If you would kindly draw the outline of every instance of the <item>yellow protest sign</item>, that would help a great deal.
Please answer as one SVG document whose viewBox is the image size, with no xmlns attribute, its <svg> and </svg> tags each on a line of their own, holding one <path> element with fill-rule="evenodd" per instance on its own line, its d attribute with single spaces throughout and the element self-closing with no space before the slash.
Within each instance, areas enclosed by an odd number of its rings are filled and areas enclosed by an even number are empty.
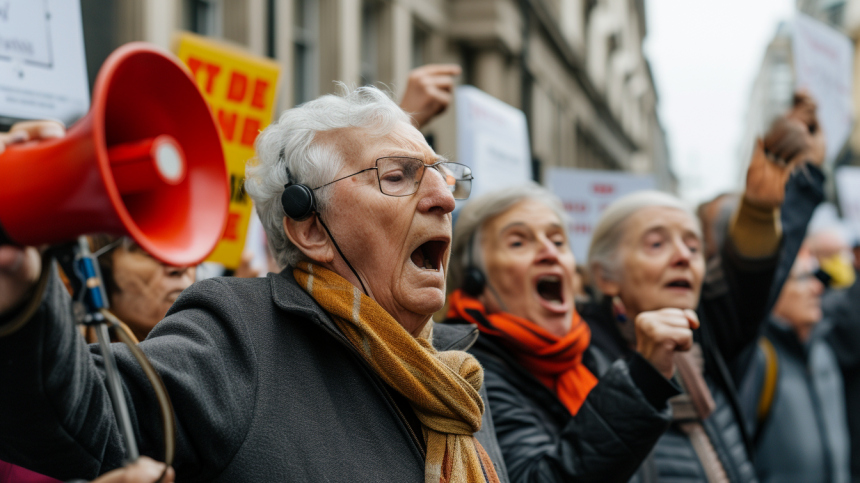
<svg viewBox="0 0 860 483">
<path fill-rule="evenodd" d="M 245 163 L 254 156 L 254 142 L 259 132 L 271 122 L 279 73 L 279 65 L 270 59 L 256 56 L 239 48 L 189 33 L 181 33 L 176 44 L 176 54 L 189 68 L 201 92 L 211 107 L 216 123 L 219 127 L 230 180 L 230 201 L 228 219 L 222 238 L 208 260 L 220 263 L 231 269 L 237 268 L 240 262 L 253 204 L 244 190 Z"/>
</svg>

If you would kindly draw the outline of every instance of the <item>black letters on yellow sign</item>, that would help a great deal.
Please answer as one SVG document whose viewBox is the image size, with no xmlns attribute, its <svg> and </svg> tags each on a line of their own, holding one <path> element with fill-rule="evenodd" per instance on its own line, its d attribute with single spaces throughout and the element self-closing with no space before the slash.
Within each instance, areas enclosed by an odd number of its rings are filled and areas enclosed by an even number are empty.
<svg viewBox="0 0 860 483">
<path fill-rule="evenodd" d="M 231 202 L 238 203 L 248 203 L 248 196 L 245 191 L 244 186 L 244 178 L 239 176 L 235 174 L 230 174 L 230 198 Z"/>
</svg>

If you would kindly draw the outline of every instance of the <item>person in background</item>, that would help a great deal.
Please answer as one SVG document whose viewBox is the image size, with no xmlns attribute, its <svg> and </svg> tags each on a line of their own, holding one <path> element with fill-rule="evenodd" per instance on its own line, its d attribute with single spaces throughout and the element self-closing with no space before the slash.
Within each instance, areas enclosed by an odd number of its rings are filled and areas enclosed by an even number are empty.
<svg viewBox="0 0 860 483">
<path fill-rule="evenodd" d="M 741 400 L 755 443 L 755 469 L 761 483 L 771 483 L 795 481 L 807 483 L 825 482 L 846 483 L 850 480 L 849 445 L 843 382 L 836 355 L 825 337 L 831 325 L 823 319 L 821 299 L 825 287 L 815 275 L 818 263 L 809 250 L 805 249 L 798 255 L 790 276 L 764 326 L 752 365 L 740 387 Z"/>
<path fill-rule="evenodd" d="M 849 287 L 855 282 L 855 273 L 853 255 L 850 243 L 842 227 L 838 226 L 833 226 L 817 230 L 808 237 L 807 245 L 811 255 L 817 260 L 818 265 L 827 276 L 827 288 L 838 290 Z"/>
<path fill-rule="evenodd" d="M 854 483 L 860 482 L 860 286 L 857 282 L 857 250 L 852 254 L 848 253 L 849 245 L 842 230 L 830 228 L 821 230 L 811 235 L 811 250 L 821 266 L 818 275 L 829 282 L 822 297 L 822 307 L 825 321 L 832 325 L 826 336 L 837 357 L 844 383 L 845 403 L 850 441 L 851 478 Z M 850 261 L 853 254 L 853 266 L 848 265 Z"/>
<path fill-rule="evenodd" d="M 747 175 L 746 188 L 731 219 L 725 241 L 704 274 L 698 269 L 704 261 L 703 237 L 696 217 L 680 200 L 659 192 L 636 193 L 616 201 L 605 210 L 594 232 L 589 253 L 589 264 L 601 301 L 583 307 L 581 312 L 593 329 L 593 344 L 609 361 L 630 356 L 640 344 L 641 332 L 636 329 L 639 319 L 682 319 L 695 309 L 701 323 L 693 350 L 675 358 L 678 369 L 675 379 L 685 392 L 672 400 L 673 423 L 635 477 L 640 481 L 680 480 L 694 482 L 756 482 L 752 460 L 752 449 L 734 388 L 744 371 L 766 311 L 772 285 L 781 285 L 779 270 L 784 247 L 799 245 L 794 239 L 783 239 L 778 209 L 787 195 L 786 181 L 802 177 L 794 168 L 811 159 L 822 163 L 824 150 L 818 150 L 805 127 L 778 130 L 778 134 L 757 142 Z M 794 113 L 816 107 L 805 97 L 795 106 Z M 793 224 L 787 233 L 798 236 Z M 786 254 L 793 264 L 794 253 Z"/>
<path fill-rule="evenodd" d="M 97 257 L 110 304 L 110 309 L 122 322 L 126 324 L 138 341 L 144 340 L 157 323 L 161 321 L 181 293 L 195 281 L 195 267 L 177 267 L 164 264 L 155 259 L 127 237 L 115 237 L 107 235 L 95 235 L 90 237 L 92 251 Z M 94 334 L 87 334 L 88 342 L 95 342 Z"/>
<path fill-rule="evenodd" d="M 825 321 L 833 325 L 827 336 L 827 340 L 834 351 L 841 369 L 845 395 L 845 404 L 850 443 L 851 482 L 860 483 L 860 283 L 857 283 L 855 274 L 855 282 L 848 289 L 832 291 L 828 290 L 822 302 Z"/>
</svg>

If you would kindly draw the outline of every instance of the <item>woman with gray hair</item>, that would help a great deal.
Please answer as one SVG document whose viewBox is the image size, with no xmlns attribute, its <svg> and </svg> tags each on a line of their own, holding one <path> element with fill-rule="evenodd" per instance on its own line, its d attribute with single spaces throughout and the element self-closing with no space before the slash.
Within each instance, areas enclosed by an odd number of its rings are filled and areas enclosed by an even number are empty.
<svg viewBox="0 0 860 483">
<path fill-rule="evenodd" d="M 508 481 L 484 396 L 482 368 L 466 350 L 478 335 L 470 326 L 432 326 L 431 315 L 443 307 L 454 201 L 470 195 L 471 171 L 436 155 L 395 102 L 375 88 L 362 88 L 336 96 L 325 96 L 283 113 L 257 140 L 257 159 L 248 166 L 246 188 L 255 202 L 275 257 L 288 268 L 264 279 L 215 278 L 196 283 L 183 292 L 166 317 L 139 346 L 157 368 L 173 400 L 177 422 L 175 469 L 178 480 L 224 482 L 295 481 L 408 481 L 485 483 Z M 0 293 L 0 326 L 27 321 L 20 330 L 0 339 L 0 364 L 19 369 L 0 372 L 0 395 L 0 415 L 26 414 L 27 418 L 0 418 L 0 458 L 60 478 L 90 478 L 123 464 L 126 455 L 102 378 L 101 359 L 85 345 L 71 323 L 68 297 L 55 274 L 37 284 L 39 265 L 31 259 L 14 264 L 0 260 Z M 140 454 L 156 456 L 160 450 L 160 416 L 150 386 L 129 352 L 120 347 L 115 353 Z M 25 253 L 5 245 L 0 252 L 23 260 Z"/>
<path fill-rule="evenodd" d="M 672 399 L 673 422 L 637 476 L 645 481 L 756 482 L 749 440 L 734 387 L 744 373 L 770 300 L 771 287 L 782 283 L 776 268 L 796 253 L 780 253 L 783 244 L 779 209 L 786 196 L 786 184 L 791 176 L 790 187 L 805 175 L 791 177 L 795 168 L 810 159 L 823 159 L 823 150 L 817 150 L 806 127 L 766 137 L 768 148 L 791 144 L 803 147 L 784 156 L 787 162 L 773 162 L 783 156 L 777 149 L 765 151 L 765 144 L 758 141 L 747 173 L 746 187 L 728 227 L 722 247 L 714 247 L 721 254 L 710 262 L 706 276 L 702 230 L 699 221 L 688 206 L 669 194 L 651 191 L 633 193 L 614 202 L 605 210 L 593 232 L 587 263 L 602 300 L 580 308 L 592 328 L 594 352 L 609 362 L 630 357 L 643 347 L 643 321 L 701 322 L 692 351 L 676 354 L 673 361 L 678 369 L 673 378 L 684 393 Z M 670 377 L 669 367 L 656 367 Z M 792 238 L 783 242 L 789 248 L 795 244 Z M 790 227 L 786 233 L 796 236 L 797 229 Z"/>
<path fill-rule="evenodd" d="M 642 320 L 641 354 L 601 368 L 590 350 L 590 329 L 574 308 L 575 260 L 567 239 L 567 218 L 557 197 L 538 185 L 530 184 L 489 193 L 468 203 L 459 214 L 455 232 L 449 281 L 449 322 L 470 322 L 479 328 L 481 335 L 471 351 L 483 365 L 493 420 L 510 477 L 515 482 L 626 481 L 637 468 L 669 424 L 668 398 L 679 393 L 669 381 L 674 351 L 687 349 L 692 343 L 692 332 L 687 321 Z"/>
</svg>

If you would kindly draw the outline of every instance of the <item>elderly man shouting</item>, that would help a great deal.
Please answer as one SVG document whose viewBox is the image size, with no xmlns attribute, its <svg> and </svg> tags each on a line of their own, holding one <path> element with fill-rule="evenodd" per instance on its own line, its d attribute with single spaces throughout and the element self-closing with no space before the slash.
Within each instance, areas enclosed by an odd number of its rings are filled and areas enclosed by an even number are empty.
<svg viewBox="0 0 860 483">
<path fill-rule="evenodd" d="M 178 429 L 175 468 L 179 481 L 368 481 L 485 482 L 507 481 L 484 398 L 482 369 L 465 351 L 477 337 L 476 329 L 463 326 L 433 326 L 429 317 L 443 307 L 454 199 L 469 196 L 471 175 L 467 167 L 448 162 L 436 155 L 400 108 L 381 91 L 363 87 L 342 96 L 326 96 L 286 112 L 257 141 L 257 159 L 249 165 L 246 189 L 254 200 L 275 256 L 286 269 L 265 279 L 212 279 L 197 283 L 183 293 L 165 318 L 140 345 L 159 371 L 174 402 Z M 0 458 L 60 478 L 92 478 L 123 463 L 123 445 L 102 378 L 102 358 L 83 343 L 72 325 L 68 297 L 55 274 L 37 284 L 38 260 L 3 246 L 0 254 L 19 259 L 0 268 L 0 310 L 0 325 L 29 320 L 20 330 L 0 340 Z M 143 455 L 160 456 L 158 406 L 145 378 L 124 346 L 115 348 L 135 433 Z"/>
</svg>

